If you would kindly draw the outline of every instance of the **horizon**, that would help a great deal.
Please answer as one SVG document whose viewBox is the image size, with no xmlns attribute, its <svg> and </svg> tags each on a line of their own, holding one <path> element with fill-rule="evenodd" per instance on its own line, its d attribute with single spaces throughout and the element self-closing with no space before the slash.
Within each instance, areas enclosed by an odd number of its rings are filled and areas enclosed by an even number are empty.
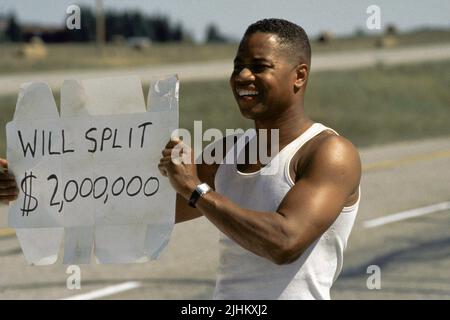
<svg viewBox="0 0 450 320">
<path fill-rule="evenodd" d="M 332 0 L 325 0 L 320 2 L 304 1 L 279 0 L 276 4 L 267 0 L 260 1 L 256 4 L 247 0 L 243 1 L 236 0 L 211 2 L 203 0 L 192 0 L 188 2 L 180 0 L 175 0 L 164 2 L 144 2 L 136 0 L 119 1 L 115 0 L 104 0 L 103 4 L 105 12 L 137 11 L 149 16 L 160 15 L 168 17 L 171 23 L 180 23 L 186 33 L 191 35 L 196 42 L 203 42 L 207 26 L 211 24 L 216 25 L 221 33 L 232 40 L 239 40 L 248 25 L 257 20 L 268 17 L 283 18 L 289 20 L 302 26 L 313 39 L 322 32 L 329 32 L 337 37 L 345 37 L 353 35 L 356 31 L 361 30 L 367 35 L 378 35 L 383 33 L 388 25 L 394 25 L 400 33 L 426 29 L 450 30 L 450 2 L 432 0 L 425 3 L 420 2 L 412 4 L 408 1 L 402 0 L 391 2 L 387 0 L 380 0 L 376 1 L 381 10 L 381 28 L 377 30 L 368 30 L 365 24 L 369 15 L 365 9 L 375 1 L 363 0 L 349 0 L 344 5 Z M 30 6 L 30 0 L 15 1 L 11 0 L 0 0 L 0 14 L 6 15 L 10 13 L 14 13 L 19 23 L 28 25 L 33 24 L 41 26 L 60 26 L 64 24 L 67 6 L 74 4 L 95 10 L 95 0 L 65 1 L 42 0 Z M 237 6 L 241 9 L 236 11 Z"/>
</svg>

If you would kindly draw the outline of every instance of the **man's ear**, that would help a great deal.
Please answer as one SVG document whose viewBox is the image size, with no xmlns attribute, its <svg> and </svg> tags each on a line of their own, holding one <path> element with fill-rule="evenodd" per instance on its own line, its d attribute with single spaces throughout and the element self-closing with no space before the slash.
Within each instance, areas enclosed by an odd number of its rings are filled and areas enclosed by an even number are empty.
<svg viewBox="0 0 450 320">
<path fill-rule="evenodd" d="M 294 87 L 295 91 L 296 92 L 302 88 L 303 86 L 303 89 L 306 85 L 309 73 L 309 68 L 307 64 L 299 64 L 296 68 L 295 73 L 296 71 L 296 78 L 294 83 Z"/>
</svg>

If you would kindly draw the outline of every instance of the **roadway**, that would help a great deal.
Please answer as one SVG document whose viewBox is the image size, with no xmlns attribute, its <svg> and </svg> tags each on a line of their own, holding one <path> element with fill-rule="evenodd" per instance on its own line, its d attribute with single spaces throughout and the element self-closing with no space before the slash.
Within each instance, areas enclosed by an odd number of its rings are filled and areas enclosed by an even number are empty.
<svg viewBox="0 0 450 320">
<path fill-rule="evenodd" d="M 450 188 L 450 138 L 432 139 L 370 147 L 360 150 L 364 170 L 361 184 L 362 194 L 360 210 L 344 258 L 344 267 L 332 291 L 333 299 L 450 299 Z M 218 231 L 204 217 L 196 220 L 176 225 L 169 245 L 160 260 L 142 264 L 114 265 L 81 265 L 81 290 L 70 290 L 66 288 L 67 266 L 61 265 L 61 259 L 54 265 L 42 267 L 27 266 L 15 235 L 6 229 L 0 230 L 0 299 L 60 299 L 64 298 L 103 299 L 209 299 L 213 292 L 216 267 L 218 263 Z M 367 267 L 377 265 L 381 271 L 381 289 L 369 289 L 367 285 Z M 0 213 L 4 220 L 6 213 Z"/>
<path fill-rule="evenodd" d="M 58 90 L 65 79 L 82 79 L 112 77 L 120 77 L 128 75 L 139 76 L 144 83 L 148 83 L 154 76 L 178 73 L 181 81 L 211 80 L 228 78 L 232 70 L 232 60 L 219 60 L 188 63 L 113 69 L 64 70 L 58 71 L 5 74 L 0 75 L 0 95 L 17 94 L 22 83 L 32 81 L 42 81 L 48 83 L 53 90 Z M 382 49 L 358 50 L 313 54 L 311 72 L 334 71 L 362 68 L 379 65 L 393 65 L 450 59 L 450 44 L 439 44 L 423 46 Z"/>
</svg>

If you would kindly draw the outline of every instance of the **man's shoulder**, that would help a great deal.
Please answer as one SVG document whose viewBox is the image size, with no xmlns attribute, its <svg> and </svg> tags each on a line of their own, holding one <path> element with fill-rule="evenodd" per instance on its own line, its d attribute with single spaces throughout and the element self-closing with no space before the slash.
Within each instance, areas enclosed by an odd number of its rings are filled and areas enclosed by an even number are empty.
<svg viewBox="0 0 450 320">
<path fill-rule="evenodd" d="M 336 172 L 336 170 L 343 170 L 346 174 L 351 173 L 360 177 L 361 165 L 358 149 L 346 138 L 340 135 L 335 134 L 330 131 L 325 131 L 317 136 L 307 147 L 306 153 L 303 157 L 302 161 L 298 162 L 297 172 L 304 174 L 308 172 L 315 171 L 326 173 L 329 172 Z"/>
<path fill-rule="evenodd" d="M 333 157 L 339 155 L 346 156 L 355 155 L 353 156 L 359 155 L 357 149 L 352 142 L 343 136 L 331 133 L 327 133 L 322 136 L 317 142 L 314 152 L 320 156 Z"/>
</svg>

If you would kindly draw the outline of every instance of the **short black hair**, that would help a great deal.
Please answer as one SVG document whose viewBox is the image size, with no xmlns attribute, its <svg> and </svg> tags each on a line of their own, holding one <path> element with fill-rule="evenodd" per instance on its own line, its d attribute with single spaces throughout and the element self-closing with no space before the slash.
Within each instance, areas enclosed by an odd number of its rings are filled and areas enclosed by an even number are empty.
<svg viewBox="0 0 450 320">
<path fill-rule="evenodd" d="M 277 36 L 281 45 L 289 51 L 288 55 L 298 60 L 295 62 L 303 61 L 310 65 L 311 57 L 311 49 L 309 39 L 304 29 L 298 25 L 289 21 L 282 19 L 271 18 L 257 21 L 249 26 L 248 27 L 244 34 L 244 38 L 245 38 L 257 32 L 270 33 Z"/>
</svg>

